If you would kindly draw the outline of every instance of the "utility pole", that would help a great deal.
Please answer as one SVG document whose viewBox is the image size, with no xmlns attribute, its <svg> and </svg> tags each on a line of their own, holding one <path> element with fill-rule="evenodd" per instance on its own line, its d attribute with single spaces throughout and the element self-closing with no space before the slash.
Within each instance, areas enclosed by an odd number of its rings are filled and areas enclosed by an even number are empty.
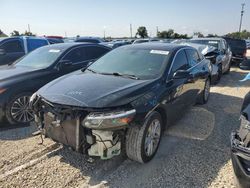
<svg viewBox="0 0 250 188">
<path fill-rule="evenodd" d="M 132 24 L 130 24 L 130 36 L 132 40 Z"/>
<path fill-rule="evenodd" d="M 28 31 L 30 34 L 30 25 L 28 23 Z"/>
<path fill-rule="evenodd" d="M 239 28 L 239 32 L 241 32 L 242 22 L 243 17 L 244 13 L 244 9 L 245 3 L 242 3 L 241 6 L 242 6 L 241 13 L 240 24 Z"/>
<path fill-rule="evenodd" d="M 156 38 L 158 36 L 159 30 L 157 25 L 156 30 Z"/>
</svg>

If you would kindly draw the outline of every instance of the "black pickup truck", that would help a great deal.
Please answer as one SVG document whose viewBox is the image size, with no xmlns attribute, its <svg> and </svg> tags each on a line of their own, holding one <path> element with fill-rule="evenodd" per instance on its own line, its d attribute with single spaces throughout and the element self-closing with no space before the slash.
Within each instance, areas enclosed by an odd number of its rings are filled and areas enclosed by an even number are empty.
<svg viewBox="0 0 250 188">
<path fill-rule="evenodd" d="M 247 49 L 246 42 L 245 40 L 229 38 L 230 37 L 223 37 L 227 42 L 230 47 L 230 48 L 232 52 L 232 62 L 238 64 L 240 64 L 244 59 L 245 61 L 246 55 L 246 51 Z"/>
</svg>

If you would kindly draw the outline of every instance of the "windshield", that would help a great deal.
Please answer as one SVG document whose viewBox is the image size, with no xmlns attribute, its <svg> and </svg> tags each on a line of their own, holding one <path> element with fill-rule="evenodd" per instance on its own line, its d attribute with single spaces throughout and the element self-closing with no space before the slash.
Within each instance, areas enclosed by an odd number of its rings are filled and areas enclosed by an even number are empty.
<svg viewBox="0 0 250 188">
<path fill-rule="evenodd" d="M 159 77 L 162 73 L 166 65 L 165 65 L 169 58 L 169 52 L 167 51 L 160 50 L 138 49 L 133 49 L 124 47 L 126 48 L 119 48 L 110 52 L 98 60 L 89 67 L 89 69 L 95 72 L 109 74 L 118 73 L 122 75 L 132 75 L 140 79 L 153 79 Z"/>
<path fill-rule="evenodd" d="M 51 46 L 45 46 L 47 47 L 42 47 L 35 50 L 30 53 L 23 58 L 19 60 L 16 64 L 16 66 L 23 66 L 27 67 L 40 69 L 42 68 L 46 68 L 53 64 L 56 60 L 62 53 L 63 52 L 59 49 L 55 48 L 51 48 Z"/>
<path fill-rule="evenodd" d="M 206 45 L 209 45 L 215 47 L 217 49 L 219 49 L 219 41 L 217 40 L 190 40 L 190 42 L 195 43 Z"/>
</svg>

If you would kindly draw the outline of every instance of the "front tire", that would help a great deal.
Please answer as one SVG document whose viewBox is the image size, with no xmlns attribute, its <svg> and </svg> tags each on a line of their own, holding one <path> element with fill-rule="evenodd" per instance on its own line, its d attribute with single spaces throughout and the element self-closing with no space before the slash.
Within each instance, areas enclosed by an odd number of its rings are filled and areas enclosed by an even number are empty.
<svg viewBox="0 0 250 188">
<path fill-rule="evenodd" d="M 218 76 L 216 82 L 217 83 L 219 83 L 221 79 L 223 73 L 222 72 L 222 67 L 221 63 L 218 67 Z"/>
<path fill-rule="evenodd" d="M 231 62 L 230 60 L 228 67 L 228 68 L 224 74 L 229 74 L 231 69 Z"/>
<path fill-rule="evenodd" d="M 142 163 L 145 163 L 149 161 L 153 158 L 157 151 L 159 146 L 162 134 L 163 128 L 163 122 L 160 114 L 159 113 L 154 111 L 146 119 L 143 125 L 140 127 L 137 126 L 129 128 L 126 135 L 126 153 L 128 157 L 132 160 Z"/>
<path fill-rule="evenodd" d="M 29 101 L 31 94 L 32 93 L 22 93 L 18 95 L 13 97 L 12 98 L 8 103 L 6 109 L 6 117 L 7 121 L 11 124 L 25 124 L 31 122 L 33 119 L 33 115 L 32 111 L 29 106 Z"/>
</svg>

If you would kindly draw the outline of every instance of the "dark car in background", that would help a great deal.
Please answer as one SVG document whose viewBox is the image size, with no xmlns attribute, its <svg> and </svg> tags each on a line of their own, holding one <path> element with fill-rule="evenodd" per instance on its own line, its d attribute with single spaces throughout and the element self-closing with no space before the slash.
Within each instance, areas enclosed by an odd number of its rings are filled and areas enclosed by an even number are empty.
<svg viewBox="0 0 250 188">
<path fill-rule="evenodd" d="M 98 44 L 80 43 L 64 43 L 60 44 L 56 44 L 43 47 L 37 49 L 22 58 L 15 63 L 9 66 L 0 69 L 0 121 L 6 119 L 11 124 L 24 123 L 29 122 L 34 118 L 29 107 L 29 99 L 32 94 L 44 85 L 56 78 L 87 66 L 90 62 L 94 61 L 106 53 L 110 51 L 110 48 Z"/>
<path fill-rule="evenodd" d="M 210 46 L 214 48 L 209 49 L 210 52 L 206 54 L 206 58 L 211 60 L 210 61 L 214 64 L 216 64 L 218 65 L 219 73 L 219 78 L 223 75 L 221 74 L 226 74 L 230 72 L 231 63 L 232 53 L 229 46 L 224 38 L 197 38 L 195 39 L 191 39 L 190 42 L 200 44 Z"/>
<path fill-rule="evenodd" d="M 212 71 L 211 72 L 211 82 L 212 84 L 216 84 L 220 81 L 221 75 L 222 74 L 219 69 L 220 65 L 220 61 L 211 61 L 211 54 L 213 51 L 217 51 L 215 47 L 208 45 L 206 45 L 194 43 L 189 42 L 189 40 L 185 40 L 185 42 L 184 42 L 177 41 L 173 42 L 182 45 L 190 46 L 194 48 L 207 59 L 211 62 Z"/>
<path fill-rule="evenodd" d="M 118 47 L 126 45 L 131 44 L 130 42 L 126 41 L 113 41 L 109 42 L 104 42 L 99 44 L 101 44 L 109 47 L 113 49 L 114 49 Z"/>
<path fill-rule="evenodd" d="M 223 37 L 227 42 L 230 47 L 232 54 L 232 62 L 238 64 L 238 65 L 243 61 L 245 60 L 246 56 L 246 51 L 247 49 L 246 42 L 245 40 L 229 38 L 230 37 Z"/>
<path fill-rule="evenodd" d="M 0 66 L 3 65 L 11 64 L 12 63 L 26 54 L 27 54 L 35 49 L 36 49 L 42 46 L 48 45 L 49 43 L 47 39 L 43 37 L 31 37 L 23 36 L 21 37 L 14 37 L 0 38 Z"/>
<path fill-rule="evenodd" d="M 234 170 L 235 174 L 236 181 L 238 185 L 238 187 L 243 188 L 249 188 L 250 186 L 250 91 L 245 97 L 243 103 L 241 111 L 241 115 L 240 119 L 241 123 L 240 128 L 238 131 L 232 133 L 231 140 L 231 157 Z M 248 76 L 249 84 L 250 82 L 250 72 Z"/>
<path fill-rule="evenodd" d="M 133 44 L 137 44 L 149 42 L 157 42 L 161 40 L 154 38 L 141 38 L 143 39 L 138 39 L 134 40 Z"/>
<path fill-rule="evenodd" d="M 48 43 L 53 44 L 64 43 L 64 38 L 61 36 L 43 36 L 50 42 Z"/>
<path fill-rule="evenodd" d="M 80 152 L 87 152 L 89 156 L 97 156 L 103 159 L 108 159 L 125 151 L 128 157 L 133 160 L 143 163 L 147 162 L 152 159 L 156 152 L 165 126 L 170 126 L 176 119 L 180 119 L 187 108 L 196 103 L 205 104 L 208 100 L 210 91 L 211 69 L 211 64 L 192 47 L 160 43 L 145 43 L 141 44 L 123 46 L 113 50 L 99 59 L 84 70 L 57 79 L 46 85 L 33 95 L 30 102 L 35 114 L 35 119 L 37 124 L 43 131 L 47 137 L 71 147 Z"/>
<path fill-rule="evenodd" d="M 98 37 L 77 37 L 75 40 L 75 42 L 83 42 L 96 43 L 96 44 L 101 43 L 106 41 Z"/>
</svg>

